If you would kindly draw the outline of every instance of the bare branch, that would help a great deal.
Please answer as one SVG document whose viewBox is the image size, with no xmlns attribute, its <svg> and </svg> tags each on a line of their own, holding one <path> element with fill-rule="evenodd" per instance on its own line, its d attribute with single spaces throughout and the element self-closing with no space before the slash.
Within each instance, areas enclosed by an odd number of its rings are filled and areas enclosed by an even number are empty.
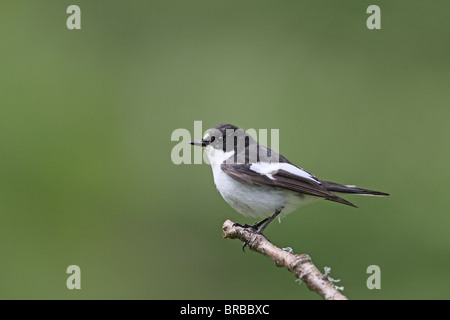
<svg viewBox="0 0 450 320">
<path fill-rule="evenodd" d="M 312 262 L 311 258 L 306 254 L 293 254 L 277 247 L 265 239 L 264 236 L 257 234 L 246 228 L 234 225 L 233 221 L 226 220 L 223 225 L 223 238 L 238 239 L 247 243 L 249 249 L 262 254 L 272 259 L 277 267 L 285 267 L 299 279 L 305 283 L 309 289 L 316 292 L 326 300 L 347 300 L 347 298 L 338 291 L 327 278 L 327 276 L 322 274 Z"/>
</svg>

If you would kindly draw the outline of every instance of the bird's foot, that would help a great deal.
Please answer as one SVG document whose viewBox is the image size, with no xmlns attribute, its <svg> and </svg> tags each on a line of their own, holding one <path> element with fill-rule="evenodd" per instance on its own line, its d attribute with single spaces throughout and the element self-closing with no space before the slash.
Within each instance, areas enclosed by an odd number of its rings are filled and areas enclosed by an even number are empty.
<svg viewBox="0 0 450 320">
<path fill-rule="evenodd" d="M 250 228 L 255 230 L 256 232 L 260 227 L 260 226 L 268 220 L 268 218 L 266 218 L 252 225 L 246 224 L 242 225 L 239 223 L 234 223 L 232 227 L 237 226 L 244 228 Z"/>
<path fill-rule="evenodd" d="M 236 223 L 233 224 L 233 227 L 237 226 L 240 227 L 247 229 L 250 228 L 255 230 L 255 231 L 257 230 L 257 226 L 256 225 L 258 224 L 254 224 L 252 225 L 246 224 L 242 225 L 242 224 L 236 222 Z"/>
<path fill-rule="evenodd" d="M 269 218 L 266 218 L 252 225 L 250 225 L 246 224 L 242 225 L 238 223 L 234 223 L 233 226 L 238 226 L 247 229 L 251 229 L 250 231 L 253 233 L 262 235 L 266 240 L 270 242 L 268 238 L 262 234 L 262 232 L 264 229 L 264 227 L 260 228 L 260 226 L 266 222 Z M 245 254 L 245 247 L 247 246 L 247 242 L 244 242 L 242 248 Z"/>
<path fill-rule="evenodd" d="M 250 228 L 252 233 L 262 235 L 270 244 L 270 240 L 265 236 L 262 233 L 265 229 L 274 219 L 276 217 L 280 214 L 283 208 L 279 208 L 281 209 L 277 209 L 273 215 L 262 220 L 258 222 L 253 225 L 248 225 L 246 224 L 243 226 L 237 223 L 234 223 L 233 226 L 240 226 L 244 228 Z M 242 249 L 245 254 L 245 247 L 247 246 L 247 242 L 244 242 Z"/>
<path fill-rule="evenodd" d="M 255 231 L 252 230 L 252 233 L 257 234 L 262 236 L 269 242 L 271 241 L 261 232 L 264 230 L 259 229 Z M 243 244 L 242 249 L 245 254 L 245 248 L 248 244 L 246 240 Z M 252 226 L 251 226 L 249 227 L 254 227 Z M 255 227 L 254 229 L 256 229 Z"/>
</svg>

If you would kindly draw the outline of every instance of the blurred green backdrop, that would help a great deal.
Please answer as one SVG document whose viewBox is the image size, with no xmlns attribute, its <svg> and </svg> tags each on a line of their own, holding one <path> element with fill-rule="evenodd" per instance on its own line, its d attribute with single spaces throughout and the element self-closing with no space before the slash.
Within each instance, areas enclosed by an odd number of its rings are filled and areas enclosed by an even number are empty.
<svg viewBox="0 0 450 320">
<path fill-rule="evenodd" d="M 349 299 L 450 299 L 450 240 L 449 226 L 450 130 L 450 32 L 450 1 L 377 1 L 382 10 L 382 29 L 371 31 L 366 28 L 367 8 L 376 1 L 270 1 L 257 0 L 129 1 L 30 1 L 3 0 L 0 4 L 0 278 L 0 298 L 17 299 L 117 299 L 318 299 L 285 270 L 276 268 L 270 260 L 252 252 L 242 253 L 240 242 L 221 239 L 221 226 L 225 219 L 249 223 L 223 201 L 213 185 L 211 169 L 206 165 L 174 165 L 171 161 L 171 132 L 179 127 L 193 131 L 193 120 L 203 120 L 203 130 L 226 121 L 244 128 L 280 128 L 280 150 L 287 158 L 323 179 L 390 192 L 390 198 L 347 197 L 361 208 L 355 209 L 325 201 L 301 209 L 267 228 L 266 235 L 277 245 L 310 254 L 317 267 L 331 266 L 333 278 L 340 278 Z M 66 8 L 72 3 L 81 6 L 81 31 L 66 29 Z M 66 289 L 66 268 L 73 263 L 81 267 L 81 291 Z M 373 264 L 381 266 L 381 290 L 366 289 L 366 268 Z"/>
</svg>

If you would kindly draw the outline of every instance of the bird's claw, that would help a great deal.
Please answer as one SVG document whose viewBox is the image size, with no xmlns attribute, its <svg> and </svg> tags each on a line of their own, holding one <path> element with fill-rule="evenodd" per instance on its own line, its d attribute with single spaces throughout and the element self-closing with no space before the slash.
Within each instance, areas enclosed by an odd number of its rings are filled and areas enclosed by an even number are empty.
<svg viewBox="0 0 450 320">
<path fill-rule="evenodd" d="M 261 229 L 256 230 L 256 227 L 255 229 L 253 224 L 253 226 L 249 226 L 245 227 L 240 225 L 238 225 L 244 228 L 250 228 L 255 230 L 257 231 L 251 231 L 252 233 L 257 234 L 262 236 L 269 242 L 271 241 L 263 234 Z M 247 241 L 244 241 L 242 248 L 243 252 L 246 253 L 245 248 L 247 247 L 248 243 Z"/>
<path fill-rule="evenodd" d="M 242 225 L 242 224 L 236 222 L 231 226 L 235 227 L 236 226 L 241 227 L 246 229 L 251 228 L 256 230 L 255 225 L 251 225 L 247 224 Z"/>
</svg>

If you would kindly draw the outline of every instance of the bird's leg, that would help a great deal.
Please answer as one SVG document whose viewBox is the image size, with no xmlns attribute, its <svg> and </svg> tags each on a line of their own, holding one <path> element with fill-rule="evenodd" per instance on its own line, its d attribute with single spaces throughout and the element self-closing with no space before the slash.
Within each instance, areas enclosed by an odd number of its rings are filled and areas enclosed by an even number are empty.
<svg viewBox="0 0 450 320">
<path fill-rule="evenodd" d="M 262 233 L 269 224 L 281 213 L 282 209 L 277 209 L 275 213 L 270 217 L 264 220 L 267 220 L 263 226 L 259 228 L 256 232 L 257 234 L 261 234 L 262 236 Z M 262 220 L 262 222 L 261 225 L 263 222 Z M 266 239 L 268 240 L 267 237 Z"/>
<path fill-rule="evenodd" d="M 283 208 L 279 209 L 278 208 L 275 212 L 271 217 L 263 219 L 263 220 L 257 223 L 252 226 L 248 226 L 255 229 L 258 228 L 255 233 L 258 234 L 262 235 L 266 240 L 270 242 L 270 240 L 264 235 L 262 233 L 265 229 L 281 212 Z M 244 242 L 242 248 L 242 249 L 245 253 L 245 247 L 247 246 L 247 242 Z M 261 227 L 259 227 L 263 224 L 265 224 Z"/>
</svg>

